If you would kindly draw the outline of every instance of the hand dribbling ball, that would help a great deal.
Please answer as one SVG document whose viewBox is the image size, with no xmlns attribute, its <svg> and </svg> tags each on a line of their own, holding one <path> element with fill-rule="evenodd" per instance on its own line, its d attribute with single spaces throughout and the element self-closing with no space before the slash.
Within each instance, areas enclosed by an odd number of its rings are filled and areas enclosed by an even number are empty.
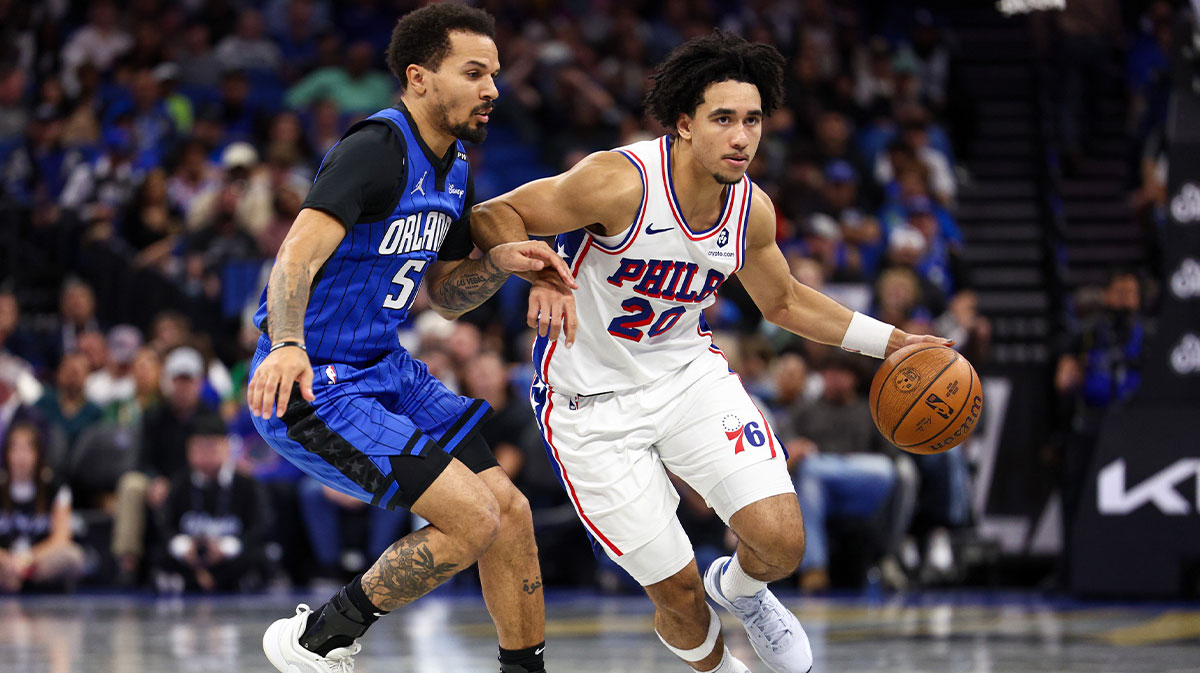
<svg viewBox="0 0 1200 673">
<path fill-rule="evenodd" d="M 979 378 L 970 363 L 952 348 L 930 343 L 921 343 L 902 347 L 886 358 L 872 380 L 869 397 L 871 413 L 876 426 L 887 440 L 902 450 L 918 454 L 931 454 L 943 452 L 963 442 L 975 429 L 982 407 L 982 392 Z"/>
</svg>

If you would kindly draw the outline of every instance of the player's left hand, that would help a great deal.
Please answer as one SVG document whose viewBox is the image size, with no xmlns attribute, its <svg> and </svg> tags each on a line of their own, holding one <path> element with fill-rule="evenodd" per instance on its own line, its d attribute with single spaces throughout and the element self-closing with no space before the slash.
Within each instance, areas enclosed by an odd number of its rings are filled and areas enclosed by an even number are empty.
<svg viewBox="0 0 1200 673">
<path fill-rule="evenodd" d="M 570 270 L 563 259 L 543 241 L 529 240 L 510 242 L 496 246 L 487 253 L 487 257 L 499 270 L 509 273 L 517 273 L 529 271 L 537 271 L 550 267 L 556 272 L 566 286 L 572 289 L 579 289 Z"/>
<path fill-rule="evenodd" d="M 922 343 L 930 343 L 950 347 L 956 343 L 952 340 L 932 335 L 913 335 L 896 328 L 893 332 L 887 348 L 885 352 L 885 358 L 901 348 L 911 345 Z"/>
<path fill-rule="evenodd" d="M 572 346 L 575 340 L 577 321 L 576 308 L 573 292 L 561 282 L 558 276 L 545 271 L 532 281 L 531 286 L 527 319 L 528 326 L 536 329 L 540 336 L 547 336 L 551 340 L 557 340 L 560 332 L 564 333 L 567 348 Z"/>
</svg>

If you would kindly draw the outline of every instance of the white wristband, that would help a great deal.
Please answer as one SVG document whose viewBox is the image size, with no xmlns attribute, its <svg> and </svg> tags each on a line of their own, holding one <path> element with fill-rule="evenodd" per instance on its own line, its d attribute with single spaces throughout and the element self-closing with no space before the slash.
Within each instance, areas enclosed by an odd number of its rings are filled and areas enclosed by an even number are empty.
<svg viewBox="0 0 1200 673">
<path fill-rule="evenodd" d="M 841 347 L 847 351 L 860 353 L 877 358 L 883 358 L 892 334 L 894 326 L 865 315 L 859 312 L 855 312 L 842 340 Z"/>
</svg>

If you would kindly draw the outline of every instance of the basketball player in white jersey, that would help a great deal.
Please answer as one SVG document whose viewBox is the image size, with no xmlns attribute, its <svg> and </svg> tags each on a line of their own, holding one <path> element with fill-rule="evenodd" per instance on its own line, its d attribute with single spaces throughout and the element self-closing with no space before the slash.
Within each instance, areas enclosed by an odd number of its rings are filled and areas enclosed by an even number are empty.
<svg viewBox="0 0 1200 673">
<path fill-rule="evenodd" d="M 642 584 L 656 607 L 655 628 L 663 643 L 697 671 L 742 673 L 748 669 L 725 650 L 716 613 L 706 605 L 705 594 L 742 620 L 756 653 L 776 673 L 807 673 L 813 662 L 808 639 L 798 620 L 767 590 L 767 583 L 793 573 L 805 549 L 802 519 L 782 446 L 712 340 L 702 313 L 722 283 L 734 272 L 767 319 L 801 336 L 881 358 L 905 344 L 944 339 L 911 335 L 845 308 L 794 279 L 776 242 L 773 202 L 745 176 L 759 144 L 763 118 L 781 102 L 783 59 L 775 48 L 719 32 L 681 44 L 659 68 L 646 101 L 648 112 L 673 131 L 667 136 L 592 155 L 564 174 L 528 184 L 474 209 L 473 239 L 485 247 L 521 234 L 558 235 L 557 245 L 580 285 L 573 299 L 579 326 L 571 325 L 570 293 L 541 316 L 540 334 L 565 315 L 568 323 L 559 338 L 539 337 L 533 352 L 538 375 L 530 394 L 549 455 L 585 527 L 605 552 Z M 679 498 L 667 475 L 668 469 L 698 491 L 740 538 L 735 555 L 718 559 L 701 579 L 691 546 L 675 514 Z M 543 293 L 535 305 L 550 305 Z"/>
</svg>

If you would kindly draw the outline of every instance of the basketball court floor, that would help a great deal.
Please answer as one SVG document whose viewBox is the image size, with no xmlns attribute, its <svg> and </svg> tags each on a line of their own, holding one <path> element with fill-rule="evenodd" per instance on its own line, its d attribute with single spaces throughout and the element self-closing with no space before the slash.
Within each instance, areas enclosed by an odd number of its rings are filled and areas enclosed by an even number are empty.
<svg viewBox="0 0 1200 673">
<path fill-rule="evenodd" d="M 816 658 L 815 673 L 1167 673 L 1200 672 L 1200 605 L 1143 605 L 1055 602 L 1025 595 L 927 594 L 907 597 L 810 599 L 787 597 L 785 603 L 797 610 L 811 638 Z M 297 601 L 321 602 L 324 594 L 213 598 L 156 599 L 133 596 L 26 597 L 0 600 L 0 673 L 273 673 L 260 648 L 262 630 L 271 620 L 292 612 Z M 645 598 L 552 593 L 548 599 L 548 670 L 552 673 L 685 673 L 688 669 L 661 647 L 651 630 L 651 614 Z M 481 600 L 468 596 L 435 596 L 383 620 L 366 636 L 356 671 L 363 673 L 490 673 L 496 671 L 494 633 Z M 757 673 L 770 673 L 749 648 L 739 624 L 726 616 L 725 630 L 734 652 Z"/>
</svg>

